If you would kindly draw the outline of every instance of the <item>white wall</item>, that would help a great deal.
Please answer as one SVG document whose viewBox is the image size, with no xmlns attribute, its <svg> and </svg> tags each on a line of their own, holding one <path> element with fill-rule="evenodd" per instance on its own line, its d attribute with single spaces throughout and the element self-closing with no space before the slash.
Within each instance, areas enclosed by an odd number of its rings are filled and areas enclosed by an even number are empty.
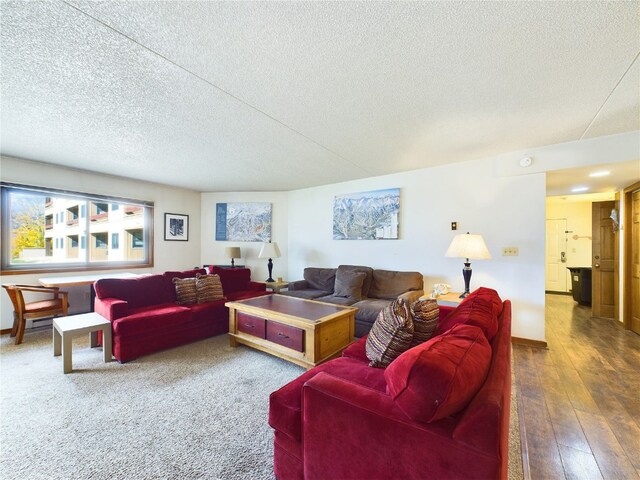
<svg viewBox="0 0 640 480">
<path fill-rule="evenodd" d="M 202 193 L 201 198 L 202 225 L 201 240 L 201 264 L 219 264 L 226 265 L 230 264 L 230 259 L 225 257 L 224 251 L 226 247 L 236 246 L 241 248 L 242 258 L 234 262 L 238 265 L 244 265 L 250 268 L 252 273 L 252 281 L 263 281 L 268 278 L 267 259 L 257 259 L 262 244 L 258 242 L 247 242 L 215 241 L 215 223 L 216 203 L 241 202 L 264 202 L 272 204 L 272 242 L 276 242 L 281 253 L 281 257 L 273 260 L 273 279 L 280 277 L 287 278 L 288 246 L 288 192 L 235 192 L 233 193 Z"/>
<path fill-rule="evenodd" d="M 290 281 L 301 278 L 305 266 L 333 267 L 345 263 L 367 265 L 376 268 L 418 271 L 424 275 L 426 290 L 436 282 L 450 283 L 457 292 L 464 289 L 462 274 L 463 260 L 443 256 L 453 236 L 468 231 L 482 234 L 493 258 L 485 261 L 472 261 L 471 289 L 483 286 L 494 288 L 504 297 L 513 301 L 513 336 L 544 341 L 544 291 L 545 173 L 506 178 L 494 176 L 493 161 L 479 160 L 295 191 L 289 194 L 289 265 L 288 274 Z M 332 208 L 334 195 L 395 187 L 401 188 L 400 240 L 338 241 L 332 239 Z M 505 245 L 519 247 L 519 257 L 503 257 L 500 252 Z M 451 221 L 458 221 L 458 232 L 450 231 Z"/>
<path fill-rule="evenodd" d="M 192 268 L 200 263 L 200 193 L 136 180 L 104 175 L 2 156 L 0 160 L 0 180 L 7 182 L 39 186 L 151 201 L 155 203 L 154 214 L 154 268 L 126 270 L 141 273 Z M 164 216 L 165 212 L 185 214 L 189 215 L 189 242 L 164 241 Z M 18 283 L 37 284 L 40 277 L 49 276 L 72 276 L 80 273 L 68 272 L 65 273 L 0 275 L 0 283 Z M 88 310 L 88 287 L 69 287 L 71 312 L 75 313 Z M 12 327 L 12 306 L 5 292 L 0 292 L 0 330 Z"/>
</svg>

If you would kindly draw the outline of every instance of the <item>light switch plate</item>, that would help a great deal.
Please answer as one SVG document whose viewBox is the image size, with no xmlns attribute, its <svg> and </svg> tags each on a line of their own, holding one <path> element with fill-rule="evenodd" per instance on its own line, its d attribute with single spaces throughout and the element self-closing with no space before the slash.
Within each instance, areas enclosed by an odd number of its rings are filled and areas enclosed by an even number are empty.
<svg viewBox="0 0 640 480">
<path fill-rule="evenodd" d="M 518 256 L 519 252 L 518 251 L 518 247 L 503 247 L 502 252 L 502 256 Z"/>
</svg>

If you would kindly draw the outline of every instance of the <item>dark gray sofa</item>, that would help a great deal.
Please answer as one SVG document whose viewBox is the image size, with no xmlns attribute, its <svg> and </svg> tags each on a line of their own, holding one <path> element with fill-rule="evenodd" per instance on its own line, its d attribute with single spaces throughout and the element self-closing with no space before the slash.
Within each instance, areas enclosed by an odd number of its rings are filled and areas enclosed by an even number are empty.
<svg viewBox="0 0 640 480">
<path fill-rule="evenodd" d="M 355 337 L 361 337 L 368 333 L 381 310 L 397 298 L 401 298 L 410 303 L 416 300 L 423 295 L 423 275 L 418 272 L 405 272 L 375 269 L 365 266 L 341 265 L 337 268 L 323 268 L 309 267 L 304 269 L 303 280 L 289 282 L 288 291 L 280 292 L 285 295 L 343 305 L 350 305 L 358 308 L 355 321 Z"/>
</svg>

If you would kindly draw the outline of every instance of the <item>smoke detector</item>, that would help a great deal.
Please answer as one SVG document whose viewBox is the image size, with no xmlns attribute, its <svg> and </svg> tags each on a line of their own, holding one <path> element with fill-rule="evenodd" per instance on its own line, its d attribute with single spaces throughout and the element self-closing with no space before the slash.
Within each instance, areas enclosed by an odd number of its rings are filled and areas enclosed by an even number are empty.
<svg viewBox="0 0 640 480">
<path fill-rule="evenodd" d="M 533 162 L 532 158 L 527 156 L 528 157 L 524 157 L 519 161 L 519 165 L 522 167 L 527 167 L 531 166 Z"/>
</svg>

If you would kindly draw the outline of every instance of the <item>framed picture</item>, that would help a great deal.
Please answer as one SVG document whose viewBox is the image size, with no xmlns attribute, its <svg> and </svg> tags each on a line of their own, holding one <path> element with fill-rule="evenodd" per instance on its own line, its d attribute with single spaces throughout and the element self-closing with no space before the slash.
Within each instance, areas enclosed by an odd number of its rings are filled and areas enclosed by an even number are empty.
<svg viewBox="0 0 640 480">
<path fill-rule="evenodd" d="M 189 223 L 189 216 L 180 214 L 169 213 L 165 213 L 164 228 L 164 241 L 188 241 Z"/>
<path fill-rule="evenodd" d="M 400 188 L 390 188 L 388 189 L 341 195 L 334 197 L 333 218 L 333 240 L 370 240 L 399 239 L 398 230 L 400 203 Z"/>
<path fill-rule="evenodd" d="M 263 242 L 269 242 L 271 239 L 271 203 L 245 202 L 216 203 L 216 217 L 215 222 L 216 226 L 215 241 Z"/>
</svg>

